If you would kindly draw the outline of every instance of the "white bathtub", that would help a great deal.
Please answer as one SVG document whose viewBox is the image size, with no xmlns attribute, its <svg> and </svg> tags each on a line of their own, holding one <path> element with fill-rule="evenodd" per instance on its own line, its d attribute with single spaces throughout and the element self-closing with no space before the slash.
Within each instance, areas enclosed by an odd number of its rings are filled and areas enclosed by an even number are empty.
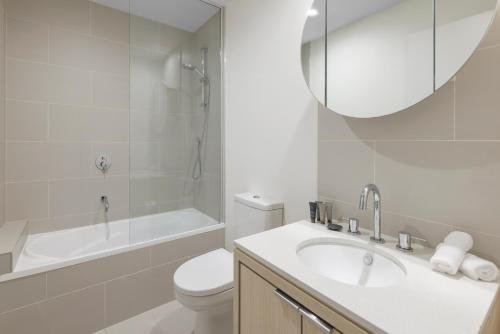
<svg viewBox="0 0 500 334">
<path fill-rule="evenodd" d="M 220 224 L 215 220 L 195 209 L 191 208 L 171 212 L 99 224 L 52 232 L 29 235 L 23 249 L 13 273 L 1 276 L 0 282 L 51 270 L 87 261 L 165 242 L 172 240 L 218 229 L 224 228 L 224 224 Z"/>
</svg>

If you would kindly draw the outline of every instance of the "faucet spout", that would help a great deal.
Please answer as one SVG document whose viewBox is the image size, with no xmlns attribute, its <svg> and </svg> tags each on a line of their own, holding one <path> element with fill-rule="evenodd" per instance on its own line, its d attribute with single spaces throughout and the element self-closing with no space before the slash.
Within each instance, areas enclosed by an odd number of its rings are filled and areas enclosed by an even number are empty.
<svg viewBox="0 0 500 334">
<path fill-rule="evenodd" d="M 108 197 L 104 195 L 104 196 L 101 197 L 101 202 L 104 204 L 105 212 L 108 212 L 109 210 L 110 205 L 109 202 Z"/>
<path fill-rule="evenodd" d="M 359 203 L 359 209 L 365 211 L 368 207 L 368 198 L 370 193 L 373 193 L 374 203 L 374 211 L 373 220 L 374 226 L 373 235 L 370 239 L 377 243 L 385 243 L 385 241 L 382 237 L 381 226 L 381 195 L 379 190 L 377 186 L 373 184 L 367 184 L 362 190 Z"/>
</svg>

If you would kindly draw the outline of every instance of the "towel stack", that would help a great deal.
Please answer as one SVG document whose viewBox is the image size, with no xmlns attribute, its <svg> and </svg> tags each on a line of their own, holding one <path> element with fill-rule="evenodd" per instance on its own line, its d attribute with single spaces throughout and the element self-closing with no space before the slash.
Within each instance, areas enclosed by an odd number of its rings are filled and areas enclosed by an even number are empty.
<svg viewBox="0 0 500 334">
<path fill-rule="evenodd" d="M 473 248 L 473 239 L 469 234 L 455 231 L 449 234 L 445 239 L 443 243 L 439 244 L 434 255 L 431 259 L 431 265 L 434 270 L 452 275 L 456 275 L 459 270 L 464 274 L 473 279 L 487 281 L 494 281 L 498 277 L 499 271 L 495 264 L 468 253 Z"/>
</svg>

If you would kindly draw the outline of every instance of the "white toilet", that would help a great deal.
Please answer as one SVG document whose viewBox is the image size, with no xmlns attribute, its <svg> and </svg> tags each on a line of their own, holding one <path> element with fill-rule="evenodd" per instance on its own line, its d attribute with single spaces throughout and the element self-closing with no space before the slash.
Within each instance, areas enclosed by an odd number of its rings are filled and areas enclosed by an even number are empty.
<svg viewBox="0 0 500 334">
<path fill-rule="evenodd" d="M 178 301 L 187 308 L 196 312 L 196 324 L 194 334 L 232 334 L 233 286 L 233 254 L 224 249 L 219 249 L 189 260 L 178 268 L 174 276 L 175 295 Z M 281 226 L 283 221 L 283 204 L 250 193 L 235 195 L 234 201 L 235 233 L 235 239 L 258 233 L 273 228 Z"/>
</svg>

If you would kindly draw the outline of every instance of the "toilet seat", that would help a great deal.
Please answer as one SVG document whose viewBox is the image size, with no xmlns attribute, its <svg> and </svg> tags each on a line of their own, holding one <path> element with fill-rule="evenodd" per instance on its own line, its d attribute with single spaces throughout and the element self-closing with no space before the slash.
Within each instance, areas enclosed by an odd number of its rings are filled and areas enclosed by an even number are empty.
<svg viewBox="0 0 500 334">
<path fill-rule="evenodd" d="M 192 259 L 180 266 L 176 271 L 174 275 L 174 282 L 176 293 L 192 297 L 202 297 L 214 295 L 230 290 L 233 286 L 233 254 L 224 249 L 218 249 Z"/>
</svg>

